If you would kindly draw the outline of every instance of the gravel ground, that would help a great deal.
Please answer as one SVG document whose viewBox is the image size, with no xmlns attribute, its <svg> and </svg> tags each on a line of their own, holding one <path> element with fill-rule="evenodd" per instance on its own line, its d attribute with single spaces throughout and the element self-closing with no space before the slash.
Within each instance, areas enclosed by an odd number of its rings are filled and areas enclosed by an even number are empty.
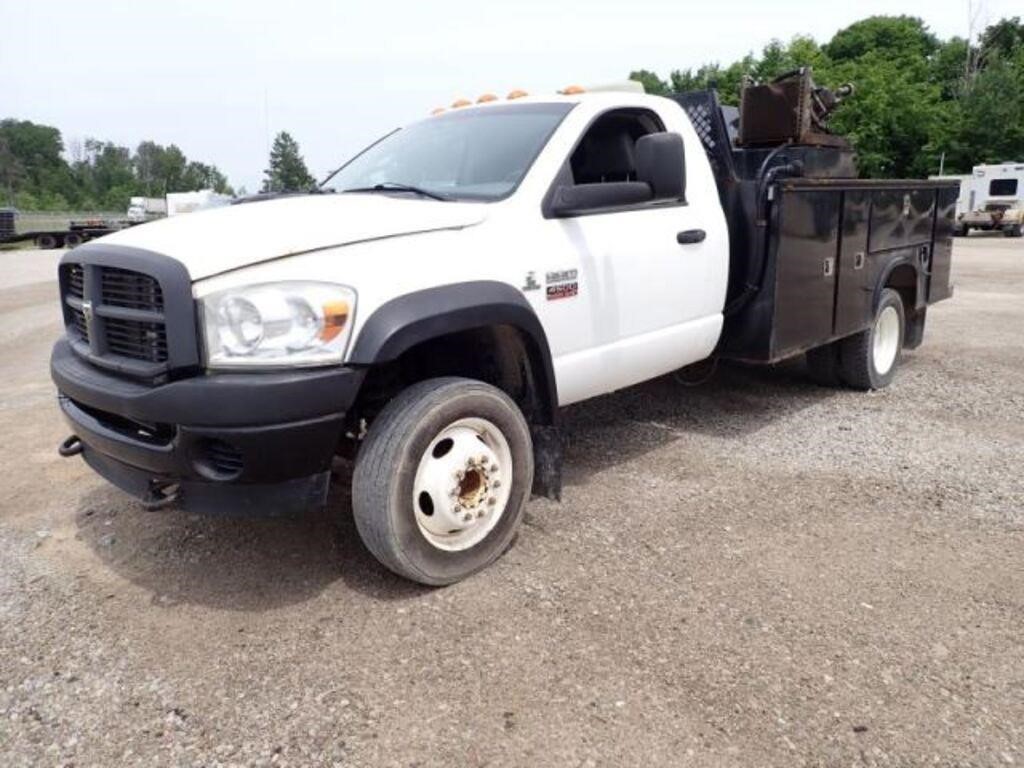
<svg viewBox="0 0 1024 768">
<path fill-rule="evenodd" d="M 806 383 L 800 363 L 769 369 L 722 368 L 711 383 L 689 389 L 668 377 L 567 410 L 567 484 L 564 503 L 533 502 L 515 547 L 489 571 L 446 590 L 421 589 L 383 572 L 359 545 L 350 516 L 343 465 L 327 513 L 293 520 L 229 521 L 144 511 L 75 461 L 59 460 L 54 447 L 64 436 L 47 373 L 48 346 L 60 330 L 52 273 L 53 253 L 0 253 L 0 435 L 0 761 L 0 765 L 344 765 L 365 766 L 996 765 L 1024 763 L 1024 245 L 999 238 L 970 238 L 955 247 L 956 298 L 931 310 L 925 346 L 909 354 L 892 389 L 870 394 L 825 390 Z"/>
</svg>

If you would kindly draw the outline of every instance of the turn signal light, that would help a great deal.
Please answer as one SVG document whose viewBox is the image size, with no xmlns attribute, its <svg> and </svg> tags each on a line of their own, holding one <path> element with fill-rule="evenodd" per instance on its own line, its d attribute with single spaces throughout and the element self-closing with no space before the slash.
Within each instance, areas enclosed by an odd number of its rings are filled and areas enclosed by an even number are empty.
<svg viewBox="0 0 1024 768">
<path fill-rule="evenodd" d="M 351 312 L 349 304 L 344 301 L 333 301 L 322 305 L 323 317 L 323 326 L 319 334 L 320 339 L 325 342 L 329 341 L 337 337 L 344 329 Z"/>
</svg>

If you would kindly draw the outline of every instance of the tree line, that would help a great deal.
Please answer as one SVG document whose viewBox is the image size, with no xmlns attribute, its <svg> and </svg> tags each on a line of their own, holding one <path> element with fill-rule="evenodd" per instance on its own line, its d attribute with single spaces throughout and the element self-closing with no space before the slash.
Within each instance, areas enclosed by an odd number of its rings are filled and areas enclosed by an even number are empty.
<svg viewBox="0 0 1024 768">
<path fill-rule="evenodd" d="M 858 152 L 861 174 L 867 177 L 922 177 L 939 172 L 940 167 L 947 173 L 967 173 L 977 164 L 1024 160 L 1024 25 L 1019 17 L 1004 19 L 987 27 L 972 44 L 960 37 L 940 41 L 920 18 L 906 16 L 870 17 L 841 30 L 823 45 L 804 35 L 784 43 L 774 39 L 758 55 L 750 54 L 728 65 L 709 63 L 695 69 L 675 70 L 665 79 L 648 70 L 633 71 L 629 78 L 642 82 L 649 93 L 665 93 L 717 87 L 724 103 L 737 104 L 744 76 L 763 82 L 800 67 L 811 66 L 817 83 L 834 87 L 846 82 L 854 82 L 857 92 L 839 107 L 831 124 L 834 132 L 850 136 Z"/>
<path fill-rule="evenodd" d="M 133 152 L 127 147 L 91 138 L 66 146 L 58 128 L 24 120 L 0 119 L 0 205 L 12 205 L 23 210 L 125 210 L 131 196 L 162 196 L 169 192 L 212 188 L 221 193 L 234 194 L 227 178 L 216 166 L 188 159 L 177 145 L 164 146 L 151 141 L 142 141 Z"/>
</svg>

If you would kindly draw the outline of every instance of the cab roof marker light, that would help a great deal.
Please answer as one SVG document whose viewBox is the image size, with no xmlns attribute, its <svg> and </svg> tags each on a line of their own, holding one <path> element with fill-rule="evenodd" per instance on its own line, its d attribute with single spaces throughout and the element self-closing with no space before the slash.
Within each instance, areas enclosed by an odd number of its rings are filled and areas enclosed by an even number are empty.
<svg viewBox="0 0 1024 768">
<path fill-rule="evenodd" d="M 528 93 L 524 90 L 518 89 L 514 89 L 506 96 L 507 100 L 512 100 L 527 97 Z"/>
<path fill-rule="evenodd" d="M 456 109 L 465 107 L 469 106 L 473 103 L 466 99 L 457 99 L 451 106 L 451 108 Z"/>
<path fill-rule="evenodd" d="M 586 92 L 582 86 L 578 85 L 569 85 L 559 92 L 560 94 L 565 95 L 577 95 L 582 94 Z"/>
<path fill-rule="evenodd" d="M 486 93 L 477 98 L 477 104 L 489 103 L 499 100 L 496 94 L 490 93 Z"/>
<path fill-rule="evenodd" d="M 443 107 L 438 107 L 430 111 L 430 115 L 435 116 L 441 114 L 447 110 Z"/>
</svg>

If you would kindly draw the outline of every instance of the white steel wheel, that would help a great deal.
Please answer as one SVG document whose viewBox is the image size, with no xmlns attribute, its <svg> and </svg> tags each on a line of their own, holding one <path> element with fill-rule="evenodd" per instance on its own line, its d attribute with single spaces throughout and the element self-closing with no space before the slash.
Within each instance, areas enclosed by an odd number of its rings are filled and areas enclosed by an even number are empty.
<svg viewBox="0 0 1024 768">
<path fill-rule="evenodd" d="M 502 391 L 483 382 L 460 378 L 437 378 L 414 384 L 394 397 L 371 423 L 356 460 L 352 484 L 352 508 L 358 532 L 369 551 L 386 567 L 409 579 L 428 585 L 452 584 L 488 566 L 510 546 L 520 523 L 533 481 L 533 449 L 529 426 L 516 404 Z"/>
<path fill-rule="evenodd" d="M 460 419 L 443 429 L 431 443 L 421 457 L 413 485 L 413 503 L 417 523 L 423 536 L 436 547 L 450 551 L 465 550 L 479 543 L 498 523 L 508 504 L 513 476 L 513 465 L 510 447 L 500 429 L 487 419 L 470 417 Z"/>
<path fill-rule="evenodd" d="M 876 372 L 883 376 L 889 372 L 895 363 L 900 344 L 901 332 L 901 319 L 895 306 L 889 305 L 882 308 L 875 321 L 872 351 L 874 367 Z"/>
<path fill-rule="evenodd" d="M 872 324 L 866 330 L 838 341 L 840 379 L 848 386 L 860 390 L 882 389 L 891 383 L 895 375 L 903 346 L 905 333 L 905 316 L 902 296 L 893 288 L 885 288 L 881 292 Z"/>
</svg>

